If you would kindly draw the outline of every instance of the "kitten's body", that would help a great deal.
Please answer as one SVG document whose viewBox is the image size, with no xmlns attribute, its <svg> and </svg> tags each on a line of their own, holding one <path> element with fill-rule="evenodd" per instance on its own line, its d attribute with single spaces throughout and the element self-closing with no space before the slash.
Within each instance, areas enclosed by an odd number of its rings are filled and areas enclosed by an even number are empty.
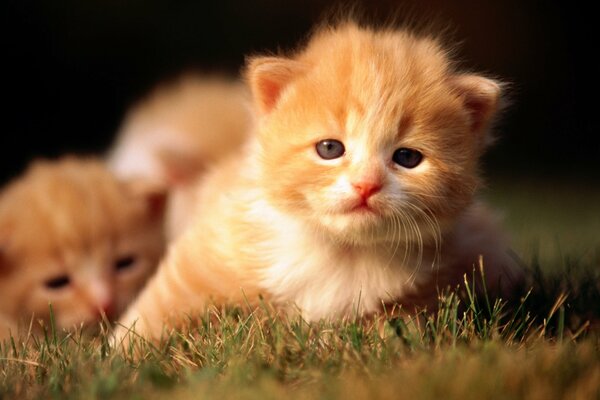
<svg viewBox="0 0 600 400">
<path fill-rule="evenodd" d="M 23 176 L 6 185 L 0 196 L 0 338 L 7 337 L 9 330 L 16 335 L 18 326 L 27 327 L 32 317 L 49 321 L 49 303 L 52 303 L 57 329 L 68 328 L 98 321 L 104 312 L 110 319 L 121 313 L 145 283 L 162 254 L 163 240 L 160 204 L 153 204 L 152 194 L 136 184 L 116 181 L 100 160 L 65 158 L 57 161 L 35 162 Z"/>
<path fill-rule="evenodd" d="M 306 49 L 293 58 L 258 57 L 249 65 L 249 78 L 260 117 L 256 137 L 243 152 L 217 165 L 201 185 L 194 221 L 188 231 L 171 247 L 158 272 L 121 322 L 127 327 L 136 321 L 136 332 L 156 339 L 168 317 L 175 326 L 186 313 L 202 310 L 208 301 L 227 302 L 253 301 L 259 293 L 283 307 L 298 307 L 307 319 L 351 315 L 364 315 L 380 310 L 383 303 L 399 302 L 406 308 L 436 305 L 438 289 L 459 284 L 483 255 L 488 289 L 496 294 L 511 287 L 521 276 L 506 253 L 506 244 L 490 213 L 472 198 L 478 182 L 477 167 L 479 155 L 483 152 L 488 124 L 497 107 L 499 85 L 488 79 L 454 72 L 446 54 L 434 40 L 417 38 L 404 32 L 368 30 L 349 24 L 316 33 Z M 416 166 L 404 167 L 393 161 L 397 149 L 419 149 L 424 159 Z M 326 160 L 315 150 L 323 140 L 343 142 L 344 152 Z"/>
<path fill-rule="evenodd" d="M 200 178 L 207 168 L 228 154 L 237 150 L 246 139 L 252 121 L 247 88 L 240 82 L 218 77 L 187 75 L 172 83 L 159 86 L 156 90 L 129 111 L 117 136 L 117 140 L 107 162 L 116 175 L 124 179 L 139 178 L 154 182 L 157 187 L 162 187 L 170 193 L 167 211 L 167 237 L 174 237 L 184 229 L 195 200 L 195 191 L 191 184 Z"/>
</svg>

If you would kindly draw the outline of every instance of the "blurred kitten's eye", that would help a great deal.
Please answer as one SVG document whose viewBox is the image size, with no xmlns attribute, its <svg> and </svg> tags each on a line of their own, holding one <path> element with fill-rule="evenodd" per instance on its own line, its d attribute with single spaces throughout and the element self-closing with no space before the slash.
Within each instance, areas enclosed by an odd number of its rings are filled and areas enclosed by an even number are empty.
<svg viewBox="0 0 600 400">
<path fill-rule="evenodd" d="M 131 267 L 135 264 L 136 259 L 134 256 L 130 255 L 129 256 L 125 256 L 117 259 L 115 262 L 115 269 L 118 271 L 127 269 Z"/>
<path fill-rule="evenodd" d="M 319 156 L 324 159 L 327 160 L 338 158 L 345 154 L 345 148 L 342 142 L 334 139 L 327 139 L 320 141 L 316 144 L 316 150 Z"/>
<path fill-rule="evenodd" d="M 410 169 L 415 167 L 421 163 L 423 156 L 419 151 L 413 149 L 405 148 L 398 148 L 394 153 L 392 158 L 394 162 L 406 168 Z"/>
<path fill-rule="evenodd" d="M 45 286 L 50 289 L 60 289 L 65 287 L 69 285 L 70 283 L 70 279 L 68 275 L 61 275 L 50 279 L 45 282 Z"/>
</svg>

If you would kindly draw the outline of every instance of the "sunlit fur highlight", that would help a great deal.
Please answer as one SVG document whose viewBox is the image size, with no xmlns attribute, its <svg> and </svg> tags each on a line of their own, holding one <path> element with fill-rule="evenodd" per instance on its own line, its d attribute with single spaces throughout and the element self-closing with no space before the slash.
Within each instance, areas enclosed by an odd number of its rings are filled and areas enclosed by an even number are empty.
<svg viewBox="0 0 600 400">
<path fill-rule="evenodd" d="M 98 321 L 104 310 L 111 319 L 121 313 L 141 288 L 157 264 L 163 250 L 162 217 L 159 207 L 137 183 L 117 181 L 100 160 L 68 157 L 57 161 L 37 161 L 26 172 L 5 187 L 0 196 L 0 338 L 7 337 L 9 329 L 16 336 L 18 327 L 27 328 L 33 317 L 34 329 L 39 327 L 38 320 L 50 321 L 49 306 L 51 302 L 57 329 L 63 329 Z M 52 289 L 45 286 L 46 281 L 62 276 L 68 276 L 71 282 L 62 288 Z M 134 255 L 136 261 L 125 270 L 116 271 L 115 264 L 117 258 Z"/>
<path fill-rule="evenodd" d="M 407 312 L 417 307 L 436 307 L 438 290 L 461 283 L 464 274 L 470 275 L 481 254 L 485 265 L 488 290 L 496 294 L 507 293 L 520 278 L 520 273 L 507 253 L 507 244 L 492 214 L 474 198 L 479 183 L 478 164 L 498 104 L 501 85 L 493 80 L 457 71 L 446 52 L 436 40 L 402 31 L 362 28 L 350 23 L 319 29 L 305 48 L 290 57 L 257 57 L 249 60 L 247 73 L 258 117 L 256 138 L 240 153 L 217 165 L 199 189 L 198 208 L 190 229 L 172 246 L 154 278 L 121 321 L 124 328 L 133 326 L 140 335 L 158 339 L 165 324 L 175 327 L 187 313 L 201 311 L 208 302 L 255 302 L 257 293 L 291 311 L 299 309 L 308 320 L 354 315 L 366 315 L 379 311 L 384 303 L 399 302 Z M 315 143 L 328 138 L 343 141 L 347 152 L 340 158 L 325 161 L 316 154 Z M 393 151 L 404 147 L 416 149 L 424 154 L 423 162 L 411 170 L 392 162 Z M 362 203 L 352 183 L 363 180 L 381 184 L 381 190 L 368 199 L 368 209 L 355 209 Z"/>
</svg>

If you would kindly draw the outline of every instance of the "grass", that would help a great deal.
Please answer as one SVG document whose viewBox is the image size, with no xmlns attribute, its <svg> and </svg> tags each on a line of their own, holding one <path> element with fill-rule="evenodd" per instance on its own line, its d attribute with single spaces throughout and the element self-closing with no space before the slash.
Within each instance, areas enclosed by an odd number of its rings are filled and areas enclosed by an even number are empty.
<svg viewBox="0 0 600 400">
<path fill-rule="evenodd" d="M 515 248 L 531 272 L 529 286 L 520 300 L 514 303 L 474 298 L 467 285 L 440 297 L 441 310 L 436 314 L 421 313 L 413 318 L 398 319 L 326 321 L 309 324 L 298 317 L 278 315 L 268 304 L 254 311 L 243 308 L 213 309 L 192 320 L 186 330 L 175 333 L 159 347 L 137 340 L 133 342 L 138 353 L 114 351 L 109 345 L 106 332 L 91 338 L 80 332 L 59 333 L 48 327 L 45 335 L 6 342 L 0 345 L 0 399 L 88 399 L 92 398 L 147 399 L 233 398 L 237 399 L 314 398 L 324 399 L 357 398 L 435 399 L 444 398 L 477 399 L 600 399 L 600 255 L 596 215 L 600 214 L 598 193 L 577 201 L 577 207 L 554 214 L 567 202 L 564 196 L 548 197 L 544 191 L 525 185 L 517 192 L 488 192 L 489 201 L 505 206 L 508 225 L 515 238 Z M 536 240 L 539 246 L 532 249 L 529 239 Z M 563 246 L 558 252 L 556 242 Z"/>
</svg>

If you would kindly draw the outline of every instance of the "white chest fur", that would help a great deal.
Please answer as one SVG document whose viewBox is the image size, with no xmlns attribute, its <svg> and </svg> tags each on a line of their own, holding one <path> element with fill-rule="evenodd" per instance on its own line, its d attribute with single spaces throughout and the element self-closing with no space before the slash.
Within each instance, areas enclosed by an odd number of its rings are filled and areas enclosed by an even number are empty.
<svg viewBox="0 0 600 400">
<path fill-rule="evenodd" d="M 382 301 L 389 302 L 402 296 L 431 266 L 423 262 L 417 274 L 415 268 L 418 263 L 403 262 L 404 252 L 372 246 L 364 247 L 349 247 L 334 243 L 288 220 L 278 234 L 265 252 L 268 262 L 261 278 L 262 285 L 277 301 L 294 303 L 302 312 L 303 316 L 310 320 L 328 317 L 369 313 L 380 309 Z"/>
</svg>

